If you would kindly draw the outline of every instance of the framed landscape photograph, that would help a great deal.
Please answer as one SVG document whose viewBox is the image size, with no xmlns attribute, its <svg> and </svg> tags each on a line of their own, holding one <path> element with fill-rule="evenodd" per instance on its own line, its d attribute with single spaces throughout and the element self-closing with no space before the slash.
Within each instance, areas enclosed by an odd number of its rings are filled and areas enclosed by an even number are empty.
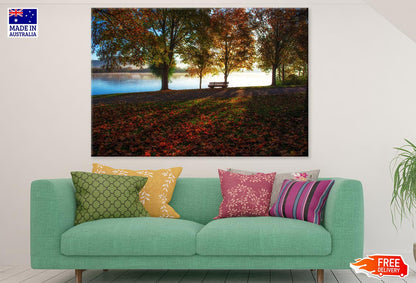
<svg viewBox="0 0 416 283">
<path fill-rule="evenodd" d="M 308 8 L 119 8 L 93 8 L 91 12 L 91 40 L 92 156 L 308 156 Z"/>
</svg>

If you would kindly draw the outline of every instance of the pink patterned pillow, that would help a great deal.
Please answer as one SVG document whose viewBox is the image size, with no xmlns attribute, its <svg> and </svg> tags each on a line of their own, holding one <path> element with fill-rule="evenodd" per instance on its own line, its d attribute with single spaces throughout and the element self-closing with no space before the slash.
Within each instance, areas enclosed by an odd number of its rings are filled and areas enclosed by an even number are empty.
<svg viewBox="0 0 416 283">
<path fill-rule="evenodd" d="M 218 169 L 223 199 L 219 209 L 219 215 L 213 219 L 233 217 L 252 216 L 268 216 L 268 211 L 272 189 L 276 173 L 262 174 L 264 173 L 258 173 L 254 175 L 245 175 L 230 172 Z"/>
</svg>

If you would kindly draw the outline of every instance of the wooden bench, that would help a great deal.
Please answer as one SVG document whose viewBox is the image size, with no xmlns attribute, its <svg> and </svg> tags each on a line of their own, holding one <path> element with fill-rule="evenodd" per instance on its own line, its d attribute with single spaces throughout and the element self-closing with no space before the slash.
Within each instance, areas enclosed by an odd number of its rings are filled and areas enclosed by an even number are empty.
<svg viewBox="0 0 416 283">
<path fill-rule="evenodd" d="M 226 88 L 228 87 L 229 82 L 209 82 L 208 87 L 211 88 L 219 87 Z"/>
</svg>

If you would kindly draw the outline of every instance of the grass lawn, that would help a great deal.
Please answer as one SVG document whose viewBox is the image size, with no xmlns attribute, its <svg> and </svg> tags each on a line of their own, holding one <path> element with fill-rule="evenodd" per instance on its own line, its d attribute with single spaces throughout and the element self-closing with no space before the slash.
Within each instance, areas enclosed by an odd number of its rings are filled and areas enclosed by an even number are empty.
<svg viewBox="0 0 416 283">
<path fill-rule="evenodd" d="M 209 97 L 193 99 L 185 101 L 166 101 L 122 103 L 92 104 L 92 156 L 99 156 L 306 156 L 308 152 L 308 120 L 307 97 L 305 93 L 292 94 L 264 95 L 221 97 Z"/>
</svg>

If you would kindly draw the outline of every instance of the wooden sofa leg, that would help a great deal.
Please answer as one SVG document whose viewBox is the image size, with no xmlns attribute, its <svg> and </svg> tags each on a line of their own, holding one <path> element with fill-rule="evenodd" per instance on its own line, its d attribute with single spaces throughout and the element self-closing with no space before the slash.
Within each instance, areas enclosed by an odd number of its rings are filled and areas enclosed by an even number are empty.
<svg viewBox="0 0 416 283">
<path fill-rule="evenodd" d="M 82 283 L 82 272 L 85 270 L 77 269 L 75 271 L 75 282 L 78 283 Z"/>
<path fill-rule="evenodd" d="M 324 283 L 324 270 L 322 269 L 318 269 L 317 272 L 317 283 Z"/>
</svg>

